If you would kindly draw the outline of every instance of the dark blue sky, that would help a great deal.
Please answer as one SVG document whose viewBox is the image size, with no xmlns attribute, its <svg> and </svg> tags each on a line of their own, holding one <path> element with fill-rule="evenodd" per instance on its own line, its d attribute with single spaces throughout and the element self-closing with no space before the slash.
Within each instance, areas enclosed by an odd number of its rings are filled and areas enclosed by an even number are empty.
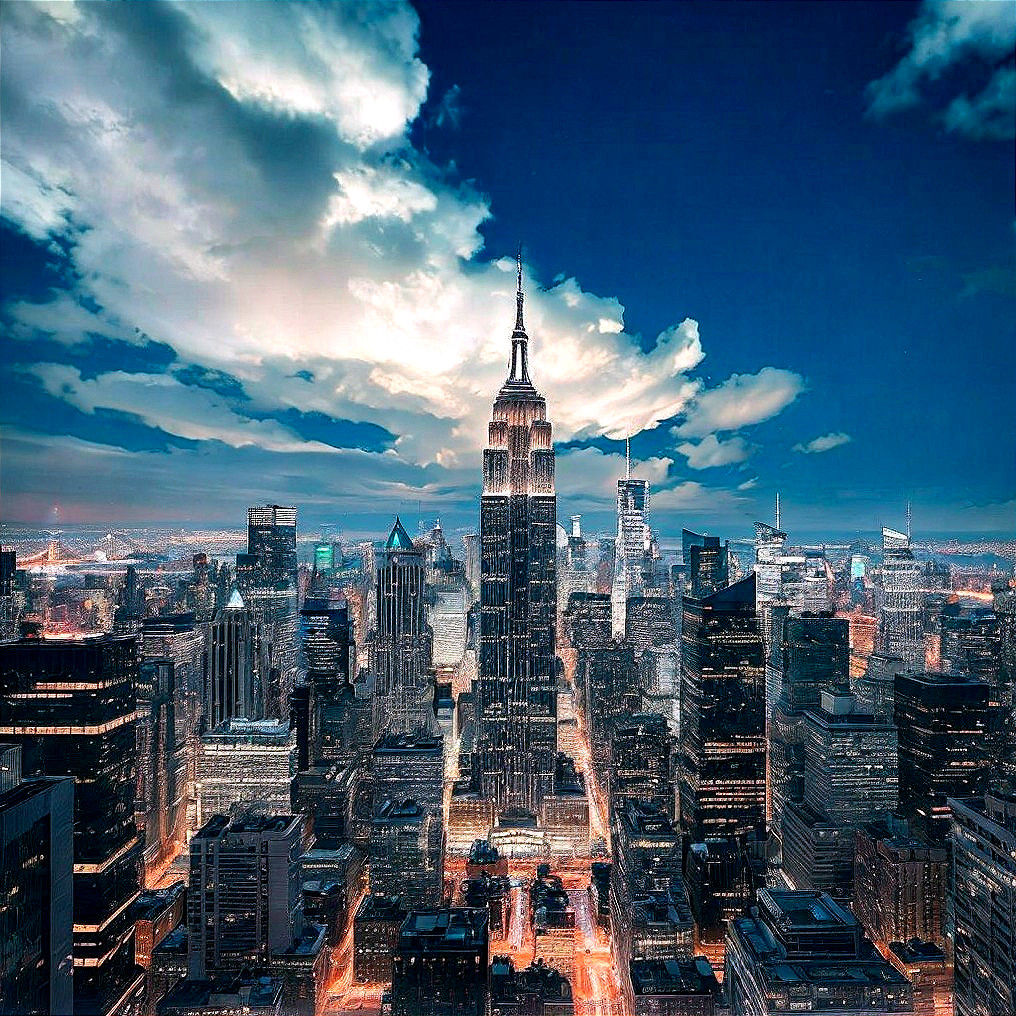
<svg viewBox="0 0 1016 1016">
<path fill-rule="evenodd" d="M 962 491 L 975 500 L 1014 494 L 1016 339 L 1012 142 L 971 141 L 945 132 L 923 108 L 887 121 L 867 119 L 865 89 L 900 57 L 918 3 L 512 4 L 421 3 L 421 55 L 432 71 L 431 100 L 458 86 L 459 132 L 418 129 L 424 145 L 494 196 L 494 217 L 483 229 L 492 250 L 508 249 L 522 236 L 535 263 L 576 276 L 595 291 L 618 294 L 628 328 L 650 341 L 669 321 L 688 313 L 712 336 L 701 372 L 716 380 L 778 362 L 804 373 L 810 391 L 778 421 L 791 435 L 803 431 L 820 404 L 825 428 L 850 432 L 852 444 L 793 466 L 807 477 L 784 477 L 785 455 L 755 460 L 768 485 L 803 500 L 802 481 L 836 497 L 871 494 L 883 503 L 945 499 Z M 667 439 L 662 430 L 643 438 L 654 449 Z"/>
<path fill-rule="evenodd" d="M 228 521 L 254 500 L 294 500 L 309 524 L 342 518 L 364 529 L 409 504 L 468 526 L 475 510 L 483 420 L 499 375 L 513 307 L 500 260 L 524 242 L 535 370 L 557 426 L 562 515 L 576 509 L 607 525 L 626 414 L 652 424 L 631 445 L 656 491 L 660 525 L 722 526 L 739 536 L 781 490 L 790 531 L 842 532 L 900 523 L 910 497 L 918 530 L 1013 534 L 1016 505 L 1013 386 L 1016 375 L 1012 5 L 887 3 L 422 3 L 403 5 L 246 5 L 93 7 L 65 22 L 28 4 L 4 10 L 3 94 L 6 112 L 0 290 L 4 521 Z M 688 317 L 699 324 L 702 353 L 672 368 L 660 336 Z M 568 372 L 586 357 L 604 370 Z"/>
</svg>

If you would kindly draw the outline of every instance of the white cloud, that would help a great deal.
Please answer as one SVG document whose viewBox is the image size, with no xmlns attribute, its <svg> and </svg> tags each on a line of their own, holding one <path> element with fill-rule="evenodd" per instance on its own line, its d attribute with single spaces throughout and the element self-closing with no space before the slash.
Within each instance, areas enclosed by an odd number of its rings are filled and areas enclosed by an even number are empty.
<svg viewBox="0 0 1016 1016">
<path fill-rule="evenodd" d="M 729 440 L 721 442 L 714 434 L 709 434 L 697 443 L 687 442 L 677 446 L 677 451 L 686 456 L 690 468 L 698 470 L 742 462 L 752 454 L 754 447 L 740 437 L 734 437 Z"/>
<path fill-rule="evenodd" d="M 960 95 L 952 100 L 944 114 L 947 128 L 974 138 L 1006 139 L 1014 136 L 1013 89 L 1014 79 L 1011 67 L 997 66 L 999 61 L 1010 57 L 1016 41 L 1016 6 L 1006 0 L 926 0 L 909 28 L 909 49 L 894 68 L 868 86 L 869 114 L 882 117 L 916 107 L 924 101 L 928 85 L 938 81 L 951 69 L 971 59 L 978 59 L 995 69 L 987 85 L 977 96 Z"/>
<path fill-rule="evenodd" d="M 757 486 L 759 478 L 758 476 L 754 476 L 738 485 L 737 489 L 740 491 L 745 491 L 753 489 Z"/>
<path fill-rule="evenodd" d="M 505 378 L 515 306 L 513 259 L 483 261 L 480 226 L 491 213 L 488 199 L 412 147 L 408 129 L 426 96 L 429 73 L 417 56 L 418 17 L 408 4 L 278 4 L 14 4 L 4 17 L 4 72 L 6 93 L 4 135 L 4 214 L 37 240 L 58 235 L 69 247 L 75 290 L 7 307 L 14 338 L 27 340 L 42 331 L 69 345 L 93 333 L 140 343 L 149 337 L 172 346 L 182 361 L 225 372 L 241 382 L 252 412 L 267 415 L 292 408 L 381 425 L 396 436 L 394 449 L 379 457 L 394 471 L 385 481 L 455 491 L 475 484 L 492 396 Z M 681 436 L 699 438 L 766 419 L 796 397 L 801 379 L 777 368 L 736 376 L 711 393 L 689 375 L 705 357 L 697 323 L 688 317 L 662 331 L 648 350 L 624 329 L 624 308 L 616 298 L 590 293 L 565 273 L 544 289 L 526 266 L 526 311 L 533 381 L 547 396 L 556 439 L 623 438 L 688 413 Z M 312 446 L 278 422 L 248 420 L 222 397 L 164 375 L 112 373 L 89 379 L 55 363 L 34 369 L 51 393 L 90 413 L 106 406 L 182 437 L 277 454 L 336 454 L 329 445 Z M 610 457 L 570 453 L 561 456 L 562 483 L 583 474 L 608 493 L 618 472 Z M 671 460 L 643 464 L 661 484 Z"/>
<path fill-rule="evenodd" d="M 842 432 L 833 432 L 817 437 L 805 443 L 797 443 L 792 450 L 807 454 L 822 453 L 850 442 L 852 439 L 850 435 Z"/>
<path fill-rule="evenodd" d="M 701 391 L 695 396 L 683 423 L 673 429 L 674 435 L 680 437 L 703 437 L 718 432 L 735 430 L 760 423 L 776 415 L 793 402 L 804 389 L 803 377 L 793 372 L 775 367 L 765 367 L 756 374 L 733 375 L 718 387 Z"/>
</svg>

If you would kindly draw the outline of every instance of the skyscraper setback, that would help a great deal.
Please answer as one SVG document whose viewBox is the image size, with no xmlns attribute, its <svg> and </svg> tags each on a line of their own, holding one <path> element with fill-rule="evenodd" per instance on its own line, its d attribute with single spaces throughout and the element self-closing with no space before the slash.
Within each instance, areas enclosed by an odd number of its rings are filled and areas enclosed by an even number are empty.
<svg viewBox="0 0 1016 1016">
<path fill-rule="evenodd" d="M 523 320 L 522 259 L 518 263 L 517 310 L 508 377 L 495 399 L 483 461 L 483 488 L 480 513 L 481 561 L 480 635 L 476 687 L 478 773 L 482 791 L 503 808 L 521 808 L 534 813 L 544 795 L 552 789 L 557 742 L 555 675 L 556 537 L 555 457 L 545 398 L 534 388 L 528 373 L 528 339 Z"/>
</svg>

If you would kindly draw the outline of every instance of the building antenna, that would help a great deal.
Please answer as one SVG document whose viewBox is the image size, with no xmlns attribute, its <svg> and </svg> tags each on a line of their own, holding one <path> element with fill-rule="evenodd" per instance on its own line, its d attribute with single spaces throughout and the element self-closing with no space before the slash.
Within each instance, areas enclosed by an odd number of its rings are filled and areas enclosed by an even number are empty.
<svg viewBox="0 0 1016 1016">
<path fill-rule="evenodd" d="M 908 542 L 910 542 L 912 530 L 912 507 L 911 502 L 908 498 L 906 505 L 906 534 Z"/>
<path fill-rule="evenodd" d="M 775 501 L 775 528 L 780 531 L 781 523 L 780 498 L 779 492 L 776 492 Z"/>
<path fill-rule="evenodd" d="M 631 479 L 631 470 L 630 447 L 630 436 L 626 438 L 626 478 Z"/>
</svg>

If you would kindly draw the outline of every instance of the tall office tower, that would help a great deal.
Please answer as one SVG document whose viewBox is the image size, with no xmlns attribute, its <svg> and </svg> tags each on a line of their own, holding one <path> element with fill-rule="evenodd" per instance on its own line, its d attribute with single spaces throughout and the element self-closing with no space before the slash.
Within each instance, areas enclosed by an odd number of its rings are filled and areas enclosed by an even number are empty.
<svg viewBox="0 0 1016 1016">
<path fill-rule="evenodd" d="M 919 670 L 924 668 L 925 652 L 922 613 L 924 597 L 921 567 L 911 551 L 909 536 L 884 527 L 882 531 L 883 557 L 880 580 L 876 588 L 879 613 L 878 646 L 880 653 L 901 657 L 907 670 Z"/>
<path fill-rule="evenodd" d="M 782 581 L 784 549 L 787 539 L 787 533 L 761 522 L 755 522 L 755 560 L 754 569 L 756 576 L 756 607 L 760 620 L 760 624 L 767 651 L 770 649 L 772 632 L 772 606 L 783 596 Z"/>
<path fill-rule="evenodd" d="M 845 619 L 822 616 L 789 617 L 787 606 L 776 606 L 771 611 L 771 646 L 766 669 L 769 710 L 768 765 L 770 805 L 770 829 L 777 838 L 781 838 L 783 810 L 788 802 L 802 799 L 804 766 L 804 710 L 819 706 L 822 691 L 845 691 L 848 687 L 849 652 L 849 625 Z"/>
<path fill-rule="evenodd" d="M 267 662 L 263 693 L 265 702 L 263 715 L 278 718 L 288 715 L 290 692 L 295 682 L 298 666 L 298 588 L 296 508 L 270 505 L 249 508 L 248 552 L 237 556 L 237 583 L 260 633 Z"/>
<path fill-rule="evenodd" d="M 610 760 L 610 747 L 614 722 L 641 710 L 641 694 L 638 685 L 639 671 L 631 645 L 623 643 L 580 651 L 576 681 L 586 713 L 593 763 L 601 783 L 607 783 Z"/>
<path fill-rule="evenodd" d="M 577 592 L 593 592 L 596 577 L 590 567 L 587 554 L 587 543 L 581 532 L 581 515 L 572 515 L 571 520 L 571 530 L 568 536 L 558 574 L 558 613 L 564 613 L 571 594 Z"/>
<path fill-rule="evenodd" d="M 468 597 L 466 585 L 460 576 L 459 581 L 438 583 L 431 587 L 427 611 L 428 623 L 433 633 L 433 664 L 437 667 L 455 667 L 462 661 L 466 648 Z"/>
<path fill-rule="evenodd" d="M 14 590 L 15 575 L 17 568 L 15 551 L 0 549 L 0 643 L 15 640 L 17 631 L 18 615 L 15 601 Z"/>
<path fill-rule="evenodd" d="M 384 564 L 378 569 L 376 586 L 377 626 L 374 650 L 375 691 L 374 700 L 374 736 L 380 737 L 388 733 L 407 733 L 417 730 L 428 730 L 433 724 L 429 675 L 433 652 L 433 633 L 427 622 L 425 574 L 422 554 L 415 545 L 397 517 L 386 544 Z"/>
<path fill-rule="evenodd" d="M 949 800 L 952 816 L 951 836 L 953 857 L 952 879 L 950 885 L 950 909 L 955 932 L 954 958 L 955 972 L 954 1002 L 956 1016 L 987 1016 L 1016 1012 L 1016 793 L 995 791 L 973 800 Z"/>
<path fill-rule="evenodd" d="M 125 579 L 118 597 L 118 605 L 114 615 L 113 632 L 117 634 L 136 634 L 140 631 L 143 613 L 143 594 L 140 590 L 136 570 L 133 565 L 128 565 L 126 570 Z"/>
<path fill-rule="evenodd" d="M 727 543 L 721 545 L 718 537 L 697 534 L 685 529 L 682 533 L 683 562 L 687 570 L 687 590 L 693 598 L 703 598 L 729 585 L 729 547 Z"/>
<path fill-rule="evenodd" d="M 189 597 L 188 608 L 193 610 L 196 619 L 203 623 L 212 620 L 215 612 L 215 585 L 213 581 L 213 572 L 206 553 L 201 552 L 193 555 L 193 576 L 189 591 Z"/>
<path fill-rule="evenodd" d="M 895 722 L 899 732 L 900 810 L 911 822 L 915 832 L 933 843 L 943 843 L 950 827 L 947 797 L 969 797 L 984 791 L 991 761 L 986 750 L 985 736 L 988 728 L 988 685 L 973 678 L 930 673 L 898 674 L 895 680 Z"/>
<path fill-rule="evenodd" d="M 325 759 L 335 759 L 342 752 L 345 735 L 342 720 L 348 698 L 352 694 L 349 683 L 354 657 L 348 604 L 342 600 L 308 596 L 301 611 L 301 643 L 306 676 L 310 690 L 311 706 L 309 755 L 312 763 Z"/>
<path fill-rule="evenodd" d="M 297 508 L 274 505 L 250 507 L 248 514 L 248 553 L 257 556 L 262 568 L 269 577 L 277 581 L 288 579 L 295 587 L 297 578 Z"/>
<path fill-rule="evenodd" d="M 199 826 L 215 815 L 228 814 L 237 809 L 254 810 L 263 814 L 282 813 L 290 808 L 292 782 L 298 771 L 298 758 L 295 732 L 288 722 L 234 718 L 201 735 L 196 772 L 197 815 Z"/>
<path fill-rule="evenodd" d="M 885 946 L 892 942 L 908 942 L 914 939 L 933 943 L 940 948 L 946 948 L 945 924 L 946 896 L 949 878 L 949 854 L 944 846 L 932 846 L 910 834 L 906 822 L 892 816 L 865 825 L 857 831 L 854 871 L 854 911 L 876 943 Z"/>
<path fill-rule="evenodd" d="M 144 861 L 146 870 L 154 871 L 174 853 L 176 845 L 184 842 L 187 825 L 187 739 L 177 730 L 175 672 L 173 660 L 150 658 L 141 662 L 138 689 L 139 718 L 135 729 L 138 757 L 138 791 L 136 807 L 136 821 L 144 836 Z"/>
<path fill-rule="evenodd" d="M 24 639 L 0 646 L 0 738 L 21 746 L 23 771 L 28 775 L 75 778 L 73 907 L 74 1011 L 82 1015 L 111 1013 L 143 989 L 144 973 L 134 964 L 134 926 L 127 911 L 140 892 L 138 877 L 142 845 L 134 820 L 137 766 L 134 726 L 138 675 L 137 638 L 125 636 L 99 636 L 81 640 Z"/>
<path fill-rule="evenodd" d="M 612 609 L 612 630 L 615 640 L 625 638 L 627 600 L 634 594 L 642 593 L 652 576 L 652 536 L 649 523 L 650 513 L 650 490 L 648 481 L 632 478 L 630 468 L 630 456 L 627 456 L 627 477 L 617 480 L 617 530 L 614 563 L 614 576 L 611 595 Z"/>
<path fill-rule="evenodd" d="M 764 649 L 755 608 L 755 574 L 701 599 L 685 598 L 682 633 L 681 748 L 679 763 L 681 820 L 695 841 L 710 836 L 764 834 L 766 814 L 766 767 Z"/>
<path fill-rule="evenodd" d="M 407 909 L 439 905 L 443 892 L 444 838 L 441 817 L 411 799 L 383 801 L 376 809 L 371 821 L 369 874 L 371 894 L 398 897 L 401 905 Z"/>
<path fill-rule="evenodd" d="M 551 424 L 546 417 L 546 401 L 529 379 L 527 360 L 528 337 L 524 327 L 520 259 L 518 271 L 517 312 L 508 377 L 495 399 L 483 461 L 483 489 L 480 513 L 481 556 L 480 641 L 475 686 L 477 718 L 477 767 L 481 789 L 500 809 L 519 808 L 535 813 L 544 794 L 552 790 L 557 744 L 555 652 L 556 602 L 556 502 Z"/>
<path fill-rule="evenodd" d="M 190 876 L 187 904 L 189 977 L 202 980 L 223 972 L 236 972 L 244 967 L 267 966 L 270 954 L 287 951 L 304 925 L 301 873 L 302 841 L 302 819 L 289 815 L 250 817 L 231 822 L 219 814 L 211 818 L 190 841 Z"/>
<path fill-rule="evenodd" d="M 913 984 L 885 960 L 864 936 L 856 917 L 826 894 L 809 890 L 799 891 L 761 889 L 758 895 L 758 906 L 751 914 L 731 921 L 727 935 L 724 984 L 732 1016 L 801 1011 L 858 1016 L 877 1016 L 913 1012 Z"/>
<path fill-rule="evenodd" d="M 783 870 L 790 883 L 798 888 L 813 888 L 826 891 L 838 899 L 849 899 L 853 893 L 855 840 L 857 827 L 895 809 L 898 801 L 898 774 L 897 733 L 893 724 L 855 711 L 856 701 L 853 695 L 822 692 L 820 706 L 803 712 L 803 801 L 786 803 L 782 817 Z"/>
<path fill-rule="evenodd" d="M 481 550 L 479 534 L 466 534 L 463 538 L 465 562 L 464 560 L 465 577 L 471 596 L 471 602 L 475 603 L 478 600 L 481 580 L 480 573 Z"/>
<path fill-rule="evenodd" d="M 56 778 L 21 778 L 21 746 L 0 743 L 0 899 L 0 1013 L 71 1013 L 73 1002 L 72 931 L 73 916 L 72 888 L 73 858 L 73 780 Z"/>
<path fill-rule="evenodd" d="M 209 648 L 208 683 L 205 708 L 206 722 L 211 730 L 232 718 L 239 717 L 254 719 L 264 716 L 263 703 L 257 687 L 257 663 L 254 658 L 255 640 L 251 617 L 240 591 L 234 588 L 227 603 L 220 609 L 210 629 Z"/>
<path fill-rule="evenodd" d="M 402 927 L 392 966 L 391 1013 L 395 1016 L 418 1016 L 425 1013 L 453 1013 L 457 1016 L 482 1016 L 486 1013 L 489 948 L 488 912 L 483 909 L 442 908 L 411 912 Z"/>
<path fill-rule="evenodd" d="M 611 764 L 609 772 L 609 801 L 611 810 L 630 798 L 659 808 L 673 818 L 675 809 L 675 796 L 671 778 L 671 737 L 665 718 L 658 713 L 632 715 L 628 720 L 620 719 L 615 723 L 611 747 Z"/>
<path fill-rule="evenodd" d="M 207 668 L 206 639 L 209 625 L 196 623 L 195 614 L 187 614 L 145 618 L 142 629 L 142 660 L 154 658 L 171 660 L 173 664 L 175 701 L 175 731 L 178 742 L 183 742 L 186 766 L 180 791 L 184 798 L 187 811 L 187 828 L 196 829 L 194 786 L 198 744 L 198 732 L 207 692 L 206 672 Z"/>
</svg>

